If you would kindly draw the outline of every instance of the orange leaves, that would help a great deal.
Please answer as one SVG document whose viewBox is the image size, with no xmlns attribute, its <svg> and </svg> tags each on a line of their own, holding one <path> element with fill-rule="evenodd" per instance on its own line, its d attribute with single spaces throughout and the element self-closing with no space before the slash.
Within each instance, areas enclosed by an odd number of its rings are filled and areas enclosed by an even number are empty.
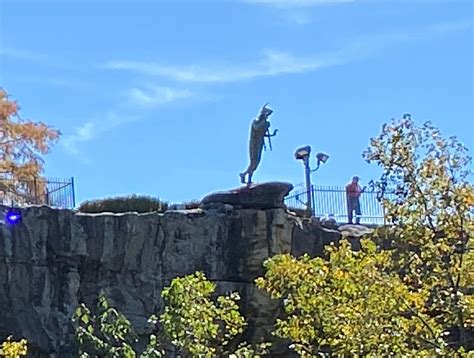
<svg viewBox="0 0 474 358">
<path fill-rule="evenodd" d="M 16 123 L 12 122 L 7 124 L 9 131 L 9 136 L 14 140 L 31 146 L 36 151 L 44 154 L 48 153 L 51 142 L 59 138 L 60 132 L 49 127 L 45 124 L 40 122 L 35 123 L 30 121 L 25 122 L 20 122 Z M 14 145 L 16 143 L 10 142 Z"/>
<path fill-rule="evenodd" d="M 3 125 L 3 122 L 7 121 L 10 116 L 12 116 L 16 115 L 19 108 L 16 102 L 10 101 L 8 99 L 7 94 L 4 90 L 0 88 L 0 125 L 4 126 Z"/>
<path fill-rule="evenodd" d="M 41 155 L 48 153 L 51 146 L 60 136 L 60 132 L 52 128 L 41 122 L 34 122 L 27 120 L 22 120 L 18 115 L 19 107 L 17 102 L 10 100 L 5 90 L 0 88 L 0 180 L 4 179 L 8 179 L 8 192 L 13 193 L 25 192 L 20 190 L 18 180 L 22 181 L 40 177 L 40 175 L 43 171 L 43 160 Z"/>
</svg>

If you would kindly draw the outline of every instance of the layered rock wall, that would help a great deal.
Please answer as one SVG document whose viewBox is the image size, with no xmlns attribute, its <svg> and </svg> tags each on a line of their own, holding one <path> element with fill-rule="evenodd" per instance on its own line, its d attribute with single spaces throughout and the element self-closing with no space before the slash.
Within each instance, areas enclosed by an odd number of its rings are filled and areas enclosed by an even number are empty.
<svg viewBox="0 0 474 358">
<path fill-rule="evenodd" d="M 46 207 L 32 207 L 24 209 L 22 222 L 14 226 L 0 225 L 0 340 L 10 334 L 28 339 L 35 356 L 74 357 L 74 331 L 70 321 L 75 308 L 81 301 L 93 308 L 99 293 L 103 292 L 133 323 L 139 333 L 145 329 L 148 317 L 162 309 L 161 290 L 175 277 L 203 270 L 208 278 L 218 283 L 219 291 L 239 291 L 243 298 L 243 312 L 250 322 L 245 338 L 254 341 L 269 338 L 273 323 L 278 312 L 278 304 L 255 289 L 254 279 L 264 273 L 262 264 L 267 258 L 279 253 L 320 255 L 326 243 L 339 239 L 340 235 L 337 230 L 324 229 L 318 221 L 296 217 L 283 208 L 263 209 L 237 209 L 225 204 L 218 208 L 167 212 L 163 214 L 82 214 L 67 210 L 57 210 Z"/>
</svg>

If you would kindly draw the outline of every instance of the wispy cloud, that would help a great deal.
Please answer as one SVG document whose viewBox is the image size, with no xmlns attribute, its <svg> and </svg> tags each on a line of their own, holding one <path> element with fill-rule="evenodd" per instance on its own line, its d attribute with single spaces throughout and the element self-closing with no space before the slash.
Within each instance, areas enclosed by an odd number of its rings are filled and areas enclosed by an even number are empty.
<svg viewBox="0 0 474 358">
<path fill-rule="evenodd" d="M 156 86 L 150 86 L 145 89 L 134 87 L 125 92 L 127 96 L 132 103 L 144 107 L 154 107 L 162 105 L 193 96 L 193 92 L 189 90 L 185 89 L 180 89 L 168 87 Z"/>
<path fill-rule="evenodd" d="M 177 65 L 170 65 L 157 62 L 135 61 L 110 61 L 100 66 L 107 69 L 129 71 L 153 77 L 165 78 L 179 83 L 206 84 L 236 82 L 274 76 L 307 73 L 360 60 L 383 53 L 386 48 L 409 43 L 432 39 L 436 39 L 441 36 L 468 30 L 472 30 L 472 25 L 469 21 L 437 24 L 419 29 L 410 29 L 381 34 L 362 36 L 354 39 L 338 49 L 314 55 L 299 56 L 286 51 L 268 50 L 263 50 L 261 57 L 255 60 L 242 63 L 224 63 Z M 90 119 L 80 126 L 70 135 L 65 137 L 62 143 L 68 151 L 74 154 L 80 154 L 79 145 L 98 137 L 120 125 L 144 119 L 140 114 L 128 115 L 132 107 L 137 114 L 136 109 L 152 109 L 172 102 L 198 96 L 193 91 L 183 88 L 149 85 L 133 87 L 124 92 L 127 111 L 110 111 L 103 115 Z"/>
<path fill-rule="evenodd" d="M 64 137 L 61 142 L 66 151 L 79 157 L 85 164 L 89 161 L 83 156 L 80 150 L 80 145 L 97 138 L 114 129 L 123 125 L 140 121 L 147 117 L 141 112 L 136 109 L 148 109 L 153 108 L 191 97 L 193 94 L 190 90 L 166 87 L 154 86 L 149 86 L 144 89 L 136 87 L 128 90 L 124 92 L 124 96 L 128 101 L 119 108 L 109 111 L 105 113 L 96 115 L 79 126 L 70 134 Z M 132 108 L 136 114 L 130 115 Z"/>
<path fill-rule="evenodd" d="M 388 47 L 410 42 L 414 42 L 433 38 L 443 35 L 472 29 L 471 22 L 457 22 L 438 24 L 419 29 L 406 30 L 360 37 L 354 39 L 339 49 L 310 56 L 299 56 L 284 51 L 264 50 L 260 59 L 243 63 L 198 64 L 184 65 L 169 65 L 156 62 L 136 61 L 109 61 L 102 66 L 108 69 L 131 71 L 146 75 L 166 78 L 178 82 L 213 83 L 233 82 L 273 76 L 311 72 L 325 68 L 340 65 L 359 60 L 378 54 Z"/>
<path fill-rule="evenodd" d="M 79 148 L 80 144 L 91 140 L 98 137 L 106 132 L 111 130 L 121 125 L 137 121 L 142 118 L 139 116 L 134 116 L 126 114 L 123 114 L 117 111 L 110 111 L 103 114 L 94 116 L 96 117 L 90 119 L 75 129 L 73 133 L 62 138 L 61 145 L 70 153 L 78 156 L 81 154 Z M 85 161 L 86 161 L 84 157 L 80 157 Z"/>
<path fill-rule="evenodd" d="M 137 72 L 143 74 L 162 77 L 181 82 L 209 83 L 228 82 L 232 82 L 251 79 L 259 77 L 264 77 L 295 73 L 301 73 L 315 70 L 319 68 L 335 64 L 333 59 L 326 58 L 296 57 L 287 52 L 272 50 L 265 50 L 261 59 L 255 62 L 251 62 L 244 64 L 192 65 L 184 66 L 179 66 L 165 65 L 154 62 L 130 61 L 111 61 L 105 64 L 105 68 L 119 70 L 125 70 Z"/>
</svg>

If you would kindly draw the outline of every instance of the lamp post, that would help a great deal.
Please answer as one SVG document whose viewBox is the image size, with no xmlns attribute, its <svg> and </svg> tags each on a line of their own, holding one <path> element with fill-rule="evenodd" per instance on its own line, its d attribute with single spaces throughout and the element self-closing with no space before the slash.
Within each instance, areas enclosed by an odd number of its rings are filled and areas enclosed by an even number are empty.
<svg viewBox="0 0 474 358">
<path fill-rule="evenodd" d="M 312 194 L 311 191 L 312 186 L 311 181 L 311 173 L 316 171 L 319 169 L 321 162 L 324 163 L 329 159 L 329 155 L 321 152 L 317 153 L 316 157 L 317 161 L 317 167 L 311 170 L 309 160 L 311 152 L 311 146 L 308 145 L 297 149 L 295 152 L 295 159 L 302 160 L 305 168 L 305 177 L 307 197 L 306 206 L 306 210 L 308 214 L 313 212 Z"/>
</svg>

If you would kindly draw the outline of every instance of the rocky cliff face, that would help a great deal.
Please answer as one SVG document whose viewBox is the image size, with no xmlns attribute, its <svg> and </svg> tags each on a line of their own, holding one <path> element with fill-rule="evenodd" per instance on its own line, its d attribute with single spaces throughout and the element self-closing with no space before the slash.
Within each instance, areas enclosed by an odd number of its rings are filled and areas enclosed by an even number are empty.
<svg viewBox="0 0 474 358">
<path fill-rule="evenodd" d="M 139 332 L 143 331 L 149 316 L 160 311 L 162 304 L 160 292 L 174 277 L 203 270 L 206 276 L 217 283 L 220 291 L 239 291 L 243 298 L 243 312 L 250 322 L 245 338 L 255 341 L 269 338 L 273 323 L 279 306 L 254 288 L 254 279 L 264 273 L 262 265 L 267 258 L 279 253 L 320 255 L 325 244 L 341 237 L 339 230 L 325 229 L 317 220 L 298 218 L 282 207 L 261 209 L 232 206 L 225 204 L 217 205 L 211 199 L 203 209 L 168 212 L 161 214 L 84 214 L 44 207 L 32 207 L 24 209 L 22 222 L 14 226 L 0 225 L 0 340 L 10 334 L 28 339 L 35 356 L 72 357 L 74 350 L 74 331 L 70 321 L 75 308 L 82 301 L 92 308 L 100 292 L 104 292 L 111 302 L 130 319 Z"/>
</svg>

